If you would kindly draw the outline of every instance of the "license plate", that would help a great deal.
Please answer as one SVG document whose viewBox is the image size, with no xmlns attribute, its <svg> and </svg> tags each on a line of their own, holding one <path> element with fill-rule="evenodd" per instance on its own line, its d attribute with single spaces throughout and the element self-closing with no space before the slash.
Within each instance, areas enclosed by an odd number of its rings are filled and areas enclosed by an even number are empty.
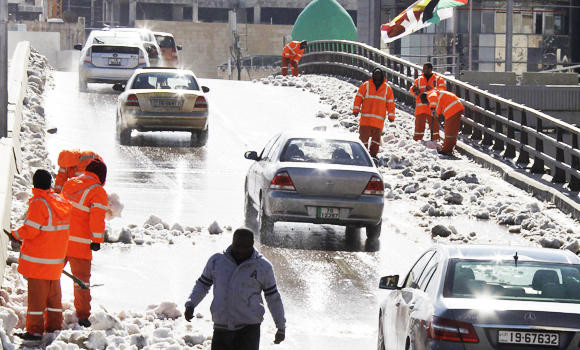
<svg viewBox="0 0 580 350">
<path fill-rule="evenodd" d="M 121 64 L 121 58 L 109 58 L 108 61 L 109 66 L 120 66 Z"/>
<path fill-rule="evenodd" d="M 184 101 L 179 99 L 169 99 L 157 98 L 153 98 L 152 97 L 151 102 L 152 107 L 159 108 L 181 108 L 183 105 Z"/>
<path fill-rule="evenodd" d="M 340 217 L 340 210 L 339 208 L 319 207 L 317 209 L 317 218 L 326 219 L 339 219 Z"/>
<path fill-rule="evenodd" d="M 520 344 L 529 345 L 552 346 L 559 346 L 559 334 L 557 333 L 529 332 L 517 331 L 498 331 L 498 342 L 505 344 Z"/>
</svg>

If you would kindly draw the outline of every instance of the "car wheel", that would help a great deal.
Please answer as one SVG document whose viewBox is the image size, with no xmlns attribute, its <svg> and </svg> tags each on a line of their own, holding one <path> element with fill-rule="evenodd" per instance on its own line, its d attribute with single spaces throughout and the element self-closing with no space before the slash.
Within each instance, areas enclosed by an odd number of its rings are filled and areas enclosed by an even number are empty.
<svg viewBox="0 0 580 350">
<path fill-rule="evenodd" d="M 382 220 L 378 223 L 379 224 L 366 226 L 366 231 L 367 239 L 376 239 L 380 236 L 381 232 L 382 224 Z"/>
<path fill-rule="evenodd" d="M 252 220 L 255 220 L 258 213 L 254 207 L 254 204 L 247 190 L 247 185 L 246 183 L 245 196 L 244 208 L 245 210 L 245 216 L 246 224 L 248 224 L 252 222 Z"/>
<path fill-rule="evenodd" d="M 265 214 L 265 210 L 263 201 L 261 200 L 260 208 L 259 212 L 258 221 L 258 225 L 260 233 L 261 236 L 265 235 L 269 235 L 273 233 L 274 225 L 274 221 L 269 217 Z"/>
<path fill-rule="evenodd" d="M 79 78 L 78 83 L 78 88 L 79 92 L 88 92 L 88 85 L 86 80 L 83 80 Z"/>
<path fill-rule="evenodd" d="M 195 130 L 191 132 L 191 146 L 194 147 L 201 147 L 206 145 L 208 139 L 208 135 L 209 129 L 205 129 L 207 130 Z"/>
<path fill-rule="evenodd" d="M 377 350 L 385 350 L 384 334 L 383 327 L 382 312 L 379 316 L 378 334 L 377 345 Z"/>
</svg>

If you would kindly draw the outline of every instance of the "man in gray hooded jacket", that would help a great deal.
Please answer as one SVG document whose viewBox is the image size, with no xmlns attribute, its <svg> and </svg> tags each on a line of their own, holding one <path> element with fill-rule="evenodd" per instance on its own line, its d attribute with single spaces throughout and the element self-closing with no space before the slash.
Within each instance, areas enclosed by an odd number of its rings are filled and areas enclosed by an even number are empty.
<svg viewBox="0 0 580 350">
<path fill-rule="evenodd" d="M 212 317 L 214 324 L 214 331 L 211 350 L 259 350 L 260 325 L 263 320 L 264 311 L 262 295 L 263 292 L 278 330 L 273 341 L 277 344 L 285 340 L 285 321 L 284 310 L 280 294 L 277 289 L 276 282 L 272 266 L 265 258 L 254 249 L 254 236 L 252 231 L 246 228 L 239 228 L 234 232 L 232 244 L 222 253 L 214 254 L 209 260 L 202 274 L 196 283 L 190 296 L 185 305 L 186 309 L 184 316 L 188 322 L 193 318 L 194 309 L 208 293 L 212 285 L 214 297 L 211 306 Z"/>
</svg>

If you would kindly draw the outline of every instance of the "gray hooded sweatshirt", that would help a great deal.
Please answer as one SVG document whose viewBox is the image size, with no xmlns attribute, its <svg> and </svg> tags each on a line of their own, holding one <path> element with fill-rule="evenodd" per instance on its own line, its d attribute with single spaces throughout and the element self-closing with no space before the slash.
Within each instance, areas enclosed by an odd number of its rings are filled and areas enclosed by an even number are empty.
<svg viewBox="0 0 580 350">
<path fill-rule="evenodd" d="M 187 307 L 196 307 L 208 293 L 212 285 L 214 297 L 210 309 L 215 327 L 231 330 L 236 330 L 252 324 L 260 324 L 263 320 L 263 316 L 265 311 L 262 296 L 263 292 L 273 318 L 278 329 L 285 329 L 285 321 L 284 310 L 280 294 L 277 289 L 275 277 L 271 263 L 255 250 L 250 258 L 238 265 L 231 254 L 231 246 L 222 253 L 217 253 L 210 258 L 202 274 L 196 283 L 190 296 L 185 305 Z"/>
</svg>

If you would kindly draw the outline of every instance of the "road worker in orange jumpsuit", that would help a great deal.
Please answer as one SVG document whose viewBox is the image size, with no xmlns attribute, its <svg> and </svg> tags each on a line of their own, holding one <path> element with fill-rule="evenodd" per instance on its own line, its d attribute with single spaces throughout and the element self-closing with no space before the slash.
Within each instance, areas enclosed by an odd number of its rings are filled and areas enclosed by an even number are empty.
<svg viewBox="0 0 580 350">
<path fill-rule="evenodd" d="M 97 154 L 91 151 L 69 150 L 64 150 L 60 152 L 58 159 L 59 170 L 55 180 L 55 184 L 54 188 L 55 192 L 60 193 L 64 184 L 69 179 L 81 175 L 84 171 L 89 163 L 94 159 L 98 159 L 102 161 L 102 158 Z"/>
<path fill-rule="evenodd" d="M 420 95 L 423 93 L 428 92 L 435 88 L 441 90 L 446 90 L 446 85 L 445 80 L 436 73 L 432 71 L 433 67 L 431 63 L 428 62 L 423 65 L 423 73 L 414 81 L 413 85 L 410 89 L 411 94 L 416 97 L 415 116 L 415 127 L 413 139 L 417 141 L 423 140 L 424 136 L 426 120 L 428 122 L 432 135 L 432 141 L 439 141 L 439 122 L 433 118 L 429 106 L 421 102 Z"/>
<path fill-rule="evenodd" d="M 69 242 L 66 256 L 71 268 L 72 274 L 77 277 L 87 285 L 90 285 L 92 251 L 100 250 L 100 244 L 104 242 L 106 212 L 108 208 L 108 195 L 103 187 L 106 181 L 107 167 L 100 159 L 93 159 L 87 166 L 82 175 L 73 178 L 64 183 L 62 194 L 72 204 L 70 219 Z M 75 283 L 74 288 L 74 303 L 79 325 L 88 328 L 91 324 L 89 320 L 91 305 L 90 307 L 91 298 L 90 289 L 82 289 Z"/>
<path fill-rule="evenodd" d="M 427 93 L 421 94 L 421 99 L 423 103 L 428 103 L 430 108 L 434 114 L 434 118 L 442 115 L 445 119 L 444 130 L 445 137 L 442 148 L 439 151 L 440 154 L 451 155 L 456 144 L 461 122 L 461 117 L 464 112 L 464 107 L 458 97 L 453 93 L 443 90 L 434 89 Z"/>
<path fill-rule="evenodd" d="M 283 48 L 282 57 L 282 69 L 281 67 L 282 75 L 285 76 L 288 74 L 288 65 L 291 65 L 291 71 L 294 76 L 298 76 L 299 73 L 298 64 L 304 53 L 307 46 L 307 41 L 292 41 Z"/>
<path fill-rule="evenodd" d="M 388 112 L 388 119 L 391 123 L 395 121 L 395 107 L 393 90 L 387 83 L 383 71 L 379 68 L 375 68 L 372 73 L 372 77 L 367 81 L 361 84 L 354 100 L 353 113 L 356 116 L 361 115 L 359 125 L 359 137 L 362 142 L 369 150 L 372 157 L 376 157 L 378 153 L 385 120 Z M 369 138 L 371 139 L 369 147 Z"/>
<path fill-rule="evenodd" d="M 40 169 L 33 174 L 33 196 L 29 201 L 29 207 L 23 226 L 11 233 L 13 237 L 22 242 L 18 264 L 18 272 L 27 278 L 28 284 L 28 302 L 26 318 L 26 333 L 16 335 L 27 341 L 40 341 L 44 332 L 53 332 L 61 329 L 63 320 L 62 311 L 60 278 L 64 266 L 68 242 L 69 219 L 70 205 L 61 195 L 54 193 L 51 188 L 52 178 L 48 171 Z"/>
</svg>

